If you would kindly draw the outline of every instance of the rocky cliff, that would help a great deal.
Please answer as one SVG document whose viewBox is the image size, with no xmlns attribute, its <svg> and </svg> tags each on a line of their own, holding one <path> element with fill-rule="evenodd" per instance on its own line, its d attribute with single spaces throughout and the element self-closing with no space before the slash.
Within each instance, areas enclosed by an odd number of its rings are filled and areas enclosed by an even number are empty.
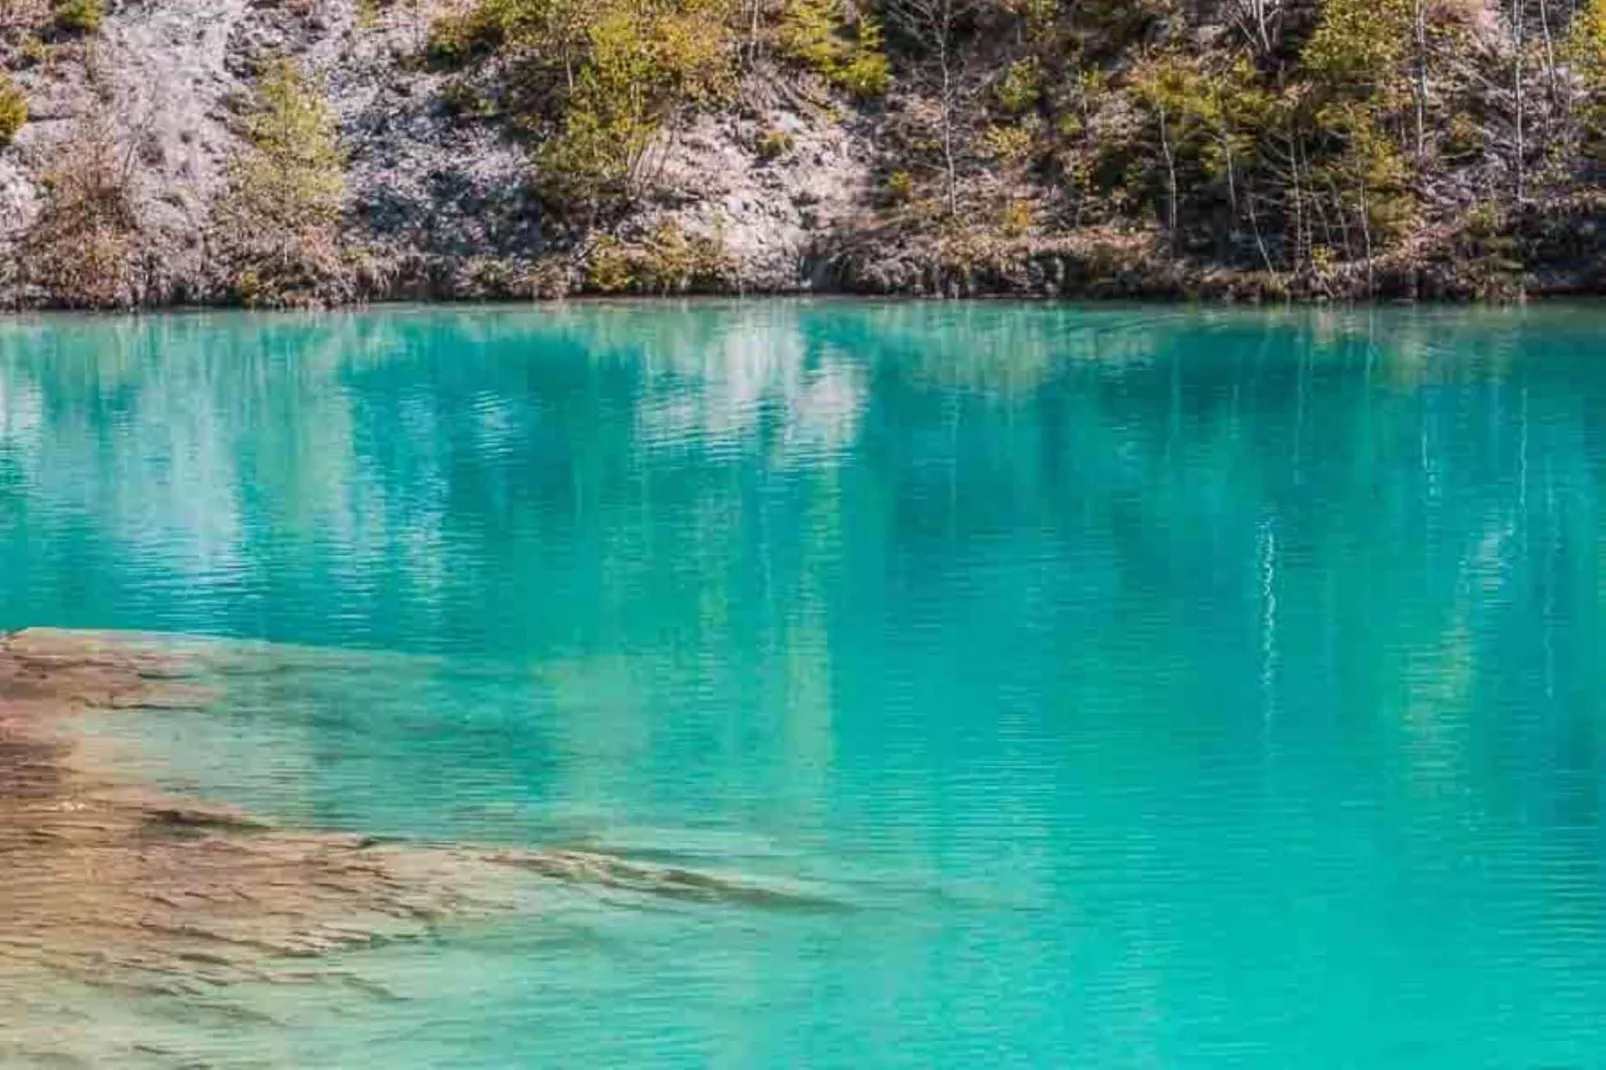
<svg viewBox="0 0 1606 1070">
<path fill-rule="evenodd" d="M 944 295 L 1197 295 L 1227 298 L 1496 297 L 1599 290 L 1605 281 L 1594 163 L 1589 4 L 1567 15 L 1471 0 L 1249 0 L 1076 4 L 904 0 L 841 15 L 889 26 L 890 83 L 876 93 L 845 92 L 783 25 L 793 8 L 750 1 L 730 10 L 731 84 L 653 113 L 630 195 L 581 212 L 555 207 L 544 180 L 540 142 L 574 117 L 529 121 L 510 106 L 512 61 L 490 70 L 430 61 L 438 26 L 471 8 L 400 0 L 113 0 L 91 27 L 63 28 L 60 4 L 10 0 L 4 59 L 29 115 L 0 156 L 0 293 L 10 306 L 251 302 L 217 232 L 217 209 L 241 153 L 264 64 L 285 56 L 317 87 L 336 130 L 344 168 L 333 252 L 262 303 L 532 297 L 614 291 L 851 292 Z M 104 164 L 116 197 L 63 202 L 62 186 Z M 672 269 L 640 270 L 667 240 L 702 251 Z M 1398 27 L 1353 22 L 1374 8 L 1396 11 Z M 1386 37 L 1415 25 L 1418 50 Z"/>
</svg>

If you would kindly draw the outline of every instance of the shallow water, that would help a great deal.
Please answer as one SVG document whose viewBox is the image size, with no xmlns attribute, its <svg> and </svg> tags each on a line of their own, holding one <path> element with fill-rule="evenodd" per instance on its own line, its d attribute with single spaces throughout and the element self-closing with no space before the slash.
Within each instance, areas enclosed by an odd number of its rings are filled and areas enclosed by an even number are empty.
<svg viewBox="0 0 1606 1070">
<path fill-rule="evenodd" d="M 576 897 L 538 916 L 446 924 L 430 939 L 335 955 L 348 995 L 248 983 L 187 996 L 86 993 L 71 1032 L 101 1034 L 104 1065 L 464 1067 L 585 1066 L 1587 1067 L 1606 1050 L 1606 692 L 1606 341 L 1606 310 L 1277 312 L 758 302 L 255 317 L 12 320 L 0 325 L 0 627 L 132 628 L 348 651 L 323 670 L 240 680 L 220 706 L 109 718 L 93 727 L 139 777 L 298 825 L 433 841 L 580 846 L 820 891 L 837 910 Z"/>
</svg>

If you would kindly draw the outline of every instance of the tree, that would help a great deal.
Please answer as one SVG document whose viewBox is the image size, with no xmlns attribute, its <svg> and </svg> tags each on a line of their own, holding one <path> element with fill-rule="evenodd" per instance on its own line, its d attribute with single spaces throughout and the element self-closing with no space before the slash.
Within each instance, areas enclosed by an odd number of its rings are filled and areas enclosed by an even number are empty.
<svg viewBox="0 0 1606 1070">
<path fill-rule="evenodd" d="M 43 290 L 52 303 L 81 308 L 106 309 L 136 305 L 142 298 L 138 269 L 143 223 L 137 194 L 135 139 L 124 138 L 109 113 L 98 112 L 82 119 L 43 177 L 43 205 L 25 239 L 21 267 L 24 279 Z"/>
<path fill-rule="evenodd" d="M 959 37 L 960 30 L 979 13 L 978 0 L 887 0 L 885 7 L 890 21 L 916 48 L 926 60 L 916 68 L 916 77 L 936 103 L 939 147 L 946 213 L 951 218 L 958 215 L 959 188 L 958 143 L 964 110 L 977 90 L 969 62 L 970 57 Z"/>
<path fill-rule="evenodd" d="M 333 115 L 319 88 L 289 59 L 269 61 L 258 80 L 254 109 L 246 122 L 244 143 L 230 162 L 228 190 L 215 210 L 216 233 L 228 271 L 228 284 L 236 297 L 248 304 L 297 304 L 314 300 L 319 286 L 341 272 L 337 230 L 343 209 L 345 161 Z"/>
<path fill-rule="evenodd" d="M 882 46 L 882 30 L 879 22 L 867 12 L 860 12 L 850 21 L 845 21 L 840 0 L 787 0 L 781 11 L 776 37 L 783 54 L 804 64 L 834 85 L 862 98 L 875 98 L 885 93 L 890 83 L 891 68 Z"/>
<path fill-rule="evenodd" d="M 1580 125 L 1585 156 L 1598 159 L 1606 155 L 1606 0 L 1585 0 L 1584 6 L 1575 16 L 1570 26 L 1566 43 L 1566 52 L 1583 91 L 1583 102 L 1575 117 Z"/>
<path fill-rule="evenodd" d="M 1166 191 L 1166 225 L 1168 242 L 1174 256 L 1176 250 L 1180 217 L 1179 154 L 1203 132 L 1199 105 L 1208 99 L 1204 81 L 1195 63 L 1176 52 L 1164 52 L 1150 57 L 1138 70 L 1133 80 L 1133 92 L 1153 118 L 1157 155 L 1164 172 Z"/>
<path fill-rule="evenodd" d="M 1263 58 L 1271 56 L 1276 50 L 1280 41 L 1282 24 L 1286 11 L 1286 0 L 1234 0 L 1232 9 L 1234 21 L 1257 55 Z"/>
<path fill-rule="evenodd" d="M 555 205 L 588 210 L 593 222 L 607 209 L 633 201 L 651 179 L 650 152 L 666 128 L 672 129 L 688 112 L 726 98 L 734 88 L 739 47 L 738 0 L 484 0 L 470 12 L 438 22 L 432 36 L 434 53 L 458 64 L 491 57 L 499 74 L 497 88 L 512 123 L 541 140 L 535 168 L 544 196 Z"/>
</svg>

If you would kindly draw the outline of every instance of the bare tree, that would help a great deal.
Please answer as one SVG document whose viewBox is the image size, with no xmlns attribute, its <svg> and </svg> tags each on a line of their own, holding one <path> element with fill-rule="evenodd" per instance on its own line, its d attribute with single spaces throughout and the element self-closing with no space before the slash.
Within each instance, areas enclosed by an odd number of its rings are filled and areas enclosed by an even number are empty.
<svg viewBox="0 0 1606 1070">
<path fill-rule="evenodd" d="M 1429 93 L 1428 70 L 1427 0 L 1413 0 L 1412 19 L 1415 51 L 1414 64 L 1414 108 L 1416 152 L 1419 159 L 1426 155 L 1426 114 Z"/>
<path fill-rule="evenodd" d="M 969 57 L 958 39 L 959 30 L 977 14 L 980 0 L 888 0 L 885 9 L 890 21 L 926 58 L 926 64 L 918 75 L 937 102 L 944 191 L 945 210 L 949 216 L 957 215 L 959 175 L 957 141 L 964 105 L 976 89 L 967 61 Z"/>
<path fill-rule="evenodd" d="M 1233 18 L 1239 29 L 1250 42 L 1252 47 L 1261 58 L 1271 55 L 1279 44 L 1286 0 L 1235 0 Z"/>
<path fill-rule="evenodd" d="M 1512 0 L 1512 32 L 1514 40 L 1513 84 L 1515 111 L 1515 201 L 1520 211 L 1526 196 L 1526 123 L 1524 71 L 1525 50 L 1527 46 L 1525 30 L 1525 14 L 1521 0 Z"/>
</svg>

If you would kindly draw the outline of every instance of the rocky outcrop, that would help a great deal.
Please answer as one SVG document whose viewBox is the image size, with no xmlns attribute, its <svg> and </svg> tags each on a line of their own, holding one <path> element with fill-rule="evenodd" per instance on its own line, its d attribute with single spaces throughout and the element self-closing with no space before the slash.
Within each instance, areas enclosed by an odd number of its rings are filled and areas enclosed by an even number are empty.
<svg viewBox="0 0 1606 1070">
<path fill-rule="evenodd" d="M 858 106 L 763 57 L 747 68 L 735 101 L 678 125 L 654 150 L 652 194 L 625 216 L 592 231 L 547 217 L 530 181 L 530 149 L 515 129 L 453 101 L 462 82 L 422 61 L 429 25 L 455 0 L 112 0 L 103 27 L 92 37 L 51 36 L 46 47 L 9 63 L 30 100 L 31 118 L 0 164 L 0 306 L 49 304 L 53 294 L 27 279 L 23 241 L 40 212 L 46 178 L 76 129 L 88 121 L 110 122 L 127 149 L 142 246 L 126 301 L 147 306 L 231 300 L 208 237 L 214 203 L 226 180 L 254 75 L 268 56 L 290 55 L 319 80 L 335 114 L 349 167 L 343 245 L 350 271 L 322 300 L 493 299 L 563 296 L 598 289 L 585 264 L 599 241 L 648 244 L 658 228 L 717 243 L 728 261 L 716 272 L 636 281 L 627 291 L 702 289 L 747 293 L 839 292 L 951 297 L 1192 297 L 1219 299 L 1479 298 L 1600 291 L 1603 287 L 1600 206 L 1566 201 L 1511 214 L 1498 241 L 1485 241 L 1454 223 L 1465 201 L 1495 178 L 1445 177 L 1418 233 L 1365 264 L 1307 256 L 1298 270 L 1266 271 L 1274 253 L 1216 255 L 1208 248 L 1160 239 L 1155 219 L 1134 211 L 1120 224 L 1057 221 L 1006 239 L 997 218 L 957 219 L 940 226 L 899 226 L 885 203 L 888 178 L 908 150 L 898 132 L 919 101 L 899 88 L 885 102 Z M 979 175 L 992 200 L 1052 201 L 1056 178 L 1051 169 L 1039 175 Z M 1188 20 L 1187 31 L 1206 43 L 1220 36 L 1222 12 L 1208 3 Z M 1139 121 L 1125 105 L 1098 121 L 1125 129 Z"/>
</svg>

